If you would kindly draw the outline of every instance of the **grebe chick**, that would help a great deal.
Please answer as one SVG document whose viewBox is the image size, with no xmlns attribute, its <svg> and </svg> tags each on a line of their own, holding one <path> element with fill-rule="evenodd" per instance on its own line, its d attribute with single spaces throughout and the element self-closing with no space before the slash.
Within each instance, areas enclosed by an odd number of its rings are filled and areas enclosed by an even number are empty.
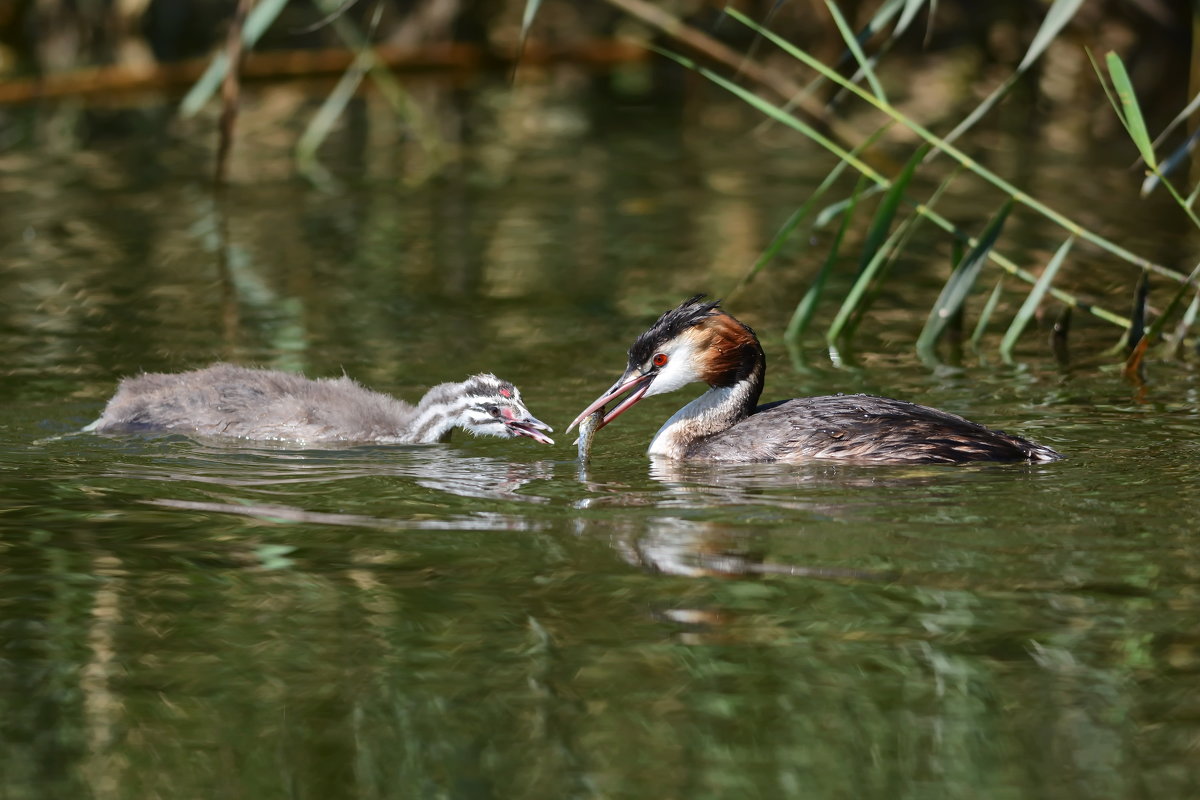
<svg viewBox="0 0 1200 800">
<path fill-rule="evenodd" d="M 627 369 L 618 381 L 580 414 L 567 431 L 601 407 L 633 392 L 606 414 L 599 426 L 607 425 L 645 397 L 671 392 L 693 382 L 705 382 L 710 389 L 670 417 L 651 441 L 648 455 L 674 459 L 738 462 L 800 462 L 815 458 L 894 464 L 1006 461 L 1048 462 L 1062 457 L 1050 447 L 990 429 L 950 413 L 902 401 L 862 394 L 801 398 L 759 405 L 766 369 L 765 356 L 755 332 L 719 308 L 719 301 L 705 302 L 700 294 L 665 313 L 629 348 Z"/>
<path fill-rule="evenodd" d="M 477 374 L 460 383 L 444 383 L 431 388 L 416 406 L 365 388 L 348 377 L 312 380 L 297 374 L 216 363 L 204 369 L 175 374 L 145 374 L 124 379 L 98 419 L 83 430 L 101 432 L 162 431 L 314 444 L 341 442 L 398 444 L 446 441 L 456 426 L 472 434 L 507 438 L 524 436 L 549 445 L 554 441 L 541 432 L 552 428 L 531 415 L 515 386 L 490 374 Z"/>
</svg>

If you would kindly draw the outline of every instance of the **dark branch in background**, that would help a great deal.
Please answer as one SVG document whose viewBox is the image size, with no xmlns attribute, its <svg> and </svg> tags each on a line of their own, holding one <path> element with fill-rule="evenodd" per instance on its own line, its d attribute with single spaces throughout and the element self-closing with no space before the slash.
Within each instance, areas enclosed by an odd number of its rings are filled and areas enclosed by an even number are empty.
<svg viewBox="0 0 1200 800">
<path fill-rule="evenodd" d="M 242 52 L 242 30 L 247 16 L 254 0 L 239 0 L 238 5 L 227 35 L 226 53 L 228 62 L 228 67 L 222 83 L 222 110 L 219 123 L 219 141 L 215 173 L 215 182 L 219 185 L 224 183 L 227 171 L 228 158 L 232 147 L 240 90 L 239 78 Z"/>
<path fill-rule="evenodd" d="M 764 66 L 746 54 L 740 53 L 646 0 L 605 0 L 608 4 L 655 28 L 668 37 L 677 41 L 708 59 L 728 66 L 751 81 L 771 90 L 784 99 L 797 105 L 811 121 L 818 123 L 843 143 L 858 140 L 860 136 L 829 116 L 821 102 L 807 95 L 802 86 L 781 73 Z"/>
</svg>

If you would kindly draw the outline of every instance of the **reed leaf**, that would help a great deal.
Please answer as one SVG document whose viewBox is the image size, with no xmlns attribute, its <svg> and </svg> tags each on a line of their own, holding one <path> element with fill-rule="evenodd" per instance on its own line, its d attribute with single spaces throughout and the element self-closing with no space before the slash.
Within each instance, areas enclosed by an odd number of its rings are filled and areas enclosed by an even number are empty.
<svg viewBox="0 0 1200 800">
<path fill-rule="evenodd" d="M 1188 160 L 1200 136 L 1200 127 L 1190 134 L 1186 141 L 1175 150 L 1162 162 L 1160 167 L 1149 174 L 1144 181 L 1141 188 L 1141 196 L 1146 196 L 1151 192 L 1170 174 L 1181 164 Z M 1189 206 L 1191 202 L 1185 201 Z"/>
<path fill-rule="evenodd" d="M 861 177 L 850 199 L 851 205 L 844 215 L 824 261 L 808 290 L 796 307 L 785 331 L 785 341 L 791 348 L 798 348 L 798 343 L 808 329 L 824 290 L 827 279 L 835 264 L 847 229 L 856 209 L 858 197 L 866 179 Z"/>
<path fill-rule="evenodd" d="M 904 0 L 904 7 L 900 17 L 894 29 L 894 36 L 900 36 L 905 32 L 922 7 L 926 4 L 926 0 Z M 935 4 L 931 3 L 930 16 L 934 13 Z"/>
<path fill-rule="evenodd" d="M 1200 91 L 1192 99 L 1184 109 L 1179 112 L 1155 139 L 1152 144 L 1156 150 L 1159 144 L 1169 136 L 1183 121 L 1187 119 L 1198 109 L 1200 109 Z"/>
<path fill-rule="evenodd" d="M 818 213 L 814 222 L 814 227 L 823 228 L 832 220 L 844 212 L 850 204 L 850 198 L 844 198 L 827 206 Z M 888 187 L 883 184 L 874 184 L 862 193 L 863 198 L 870 197 L 883 191 Z M 840 166 L 847 162 L 839 162 Z"/>
<path fill-rule="evenodd" d="M 884 280 L 900 253 L 904 251 L 913 236 L 927 217 L 917 213 L 903 228 L 903 234 L 890 249 L 886 260 L 878 269 L 866 292 L 854 310 L 842 333 L 842 338 L 849 340 L 854 336 L 866 313 L 882 290 Z M 924 205 L 925 209 L 932 209 L 959 174 L 960 170 L 956 167 L 942 182 Z M 961 248 L 956 241 L 954 249 L 956 265 L 961 259 Z M 925 154 L 919 152 L 916 157 L 923 159 Z"/>
<path fill-rule="evenodd" d="M 975 328 L 970 339 L 970 344 L 973 349 L 978 350 L 978 345 L 984 334 L 1000 298 L 1003 288 L 1005 275 L 1001 273 L 980 314 Z"/>
<path fill-rule="evenodd" d="M 1017 341 L 1051 286 L 1056 275 L 1075 242 L 1075 237 L 1069 237 L 1057 250 L 1031 290 L 1009 326 L 1000 344 L 1000 354 L 1005 363 L 1012 363 L 1012 352 Z"/>
<path fill-rule="evenodd" d="M 852 316 L 862 303 L 868 288 L 906 230 L 910 221 L 906 220 L 877 249 L 870 260 L 860 272 L 838 311 L 826 334 L 826 341 L 833 347 L 846 331 Z"/>
<path fill-rule="evenodd" d="M 860 42 L 849 26 L 834 0 L 824 0 L 845 43 L 857 62 L 876 98 L 884 103 L 888 102 L 883 88 L 862 49 Z"/>
<path fill-rule="evenodd" d="M 868 287 L 882 267 L 895 239 L 888 236 L 897 210 L 917 166 L 925 156 L 927 148 L 921 147 L 909 160 L 880 202 L 872 221 L 860 253 L 858 274 L 853 284 L 826 335 L 827 341 L 834 342 L 841 337 L 852 315 L 866 296 Z"/>
<path fill-rule="evenodd" d="M 522 17 L 522 22 L 520 34 L 520 40 L 523 44 L 527 37 L 532 24 L 541 5 L 542 0 L 527 0 Z"/>
<path fill-rule="evenodd" d="M 1144 161 L 1150 169 L 1155 170 L 1157 165 L 1155 153 L 1131 81 L 1120 57 L 1114 51 L 1106 55 L 1106 62 L 1114 89 L 1121 105 L 1121 120 Z"/>
<path fill-rule="evenodd" d="M 329 183 L 329 178 L 316 164 L 316 152 L 345 110 L 367 72 L 376 61 L 369 43 L 377 28 L 382 16 L 382 4 L 376 3 L 367 34 L 360 43 L 356 57 L 311 120 L 297 143 L 295 150 L 299 168 L 322 183 Z M 344 2 L 338 11 L 343 12 L 347 7 Z"/>
<path fill-rule="evenodd" d="M 912 0 L 886 0 L 857 34 L 856 39 L 860 46 L 886 27 L 901 9 L 903 4 Z M 789 98 L 782 107 L 789 111 L 804 98 L 809 96 L 827 81 L 823 76 L 817 74 L 803 89 L 797 97 Z M 894 29 L 890 36 L 886 39 L 880 49 L 885 51 L 893 42 L 900 32 Z M 844 50 L 836 62 L 839 68 L 853 56 L 849 50 Z M 860 69 L 850 79 L 856 83 L 864 76 Z M 772 9 L 768 18 L 773 14 L 783 0 L 779 1 Z M 762 39 L 761 35 L 756 34 L 755 43 Z M 867 60 L 873 64 L 877 58 L 871 58 Z M 915 0 L 919 6 L 925 0 Z"/>
<path fill-rule="evenodd" d="M 702 76 L 733 94 L 771 118 L 803 134 L 876 183 L 869 191 L 889 188 L 890 182 L 860 158 L 823 135 L 792 114 L 682 55 L 664 49 L 654 48 L 657 52 Z M 1072 294 L 1052 287 L 1048 292 L 1065 304 L 1078 308 L 1122 328 L 1128 327 L 1128 319 L 1097 304 L 1082 302 Z M 917 213 L 933 222 L 937 227 L 972 247 L 978 242 L 943 216 L 920 204 L 915 204 Z M 1007 257 L 993 249 L 987 257 L 1007 272 L 1032 285 L 1038 279 Z M 1176 273 L 1110 244 L 1106 249 L 1113 253 L 1115 247 L 1118 256 L 1139 266 L 1172 275 Z M 956 161 L 978 174 L 979 167 L 959 152 Z M 751 26 L 754 24 L 733 9 L 726 9 L 730 16 Z M 902 115 L 889 115 L 909 127 Z M 1093 242 L 1100 237 L 1090 234 L 1087 238 Z M 817 224 L 823 223 L 820 217 Z"/>
<path fill-rule="evenodd" d="M 1037 60 L 1049 45 L 1058 35 L 1065 26 L 1075 15 L 1084 0 L 1054 0 L 1047 12 L 1025 55 L 1017 68 L 1017 72 L 1024 72 L 1033 62 Z"/>
<path fill-rule="evenodd" d="M 1200 219 L 1193 210 L 1195 191 L 1185 199 L 1166 178 L 1156 162 L 1154 146 L 1151 142 L 1129 77 L 1119 56 L 1110 52 L 1106 58 L 1113 87 L 1111 91 L 1090 50 L 1088 56 L 1114 110 L 1133 141 L 1148 169 L 1157 180 L 1151 183 L 1149 178 L 1143 182 L 1142 190 L 1143 194 L 1161 183 L 1195 226 L 1200 229 Z"/>
<path fill-rule="evenodd" d="M 866 267 L 867 263 L 874 259 L 875 253 L 887 237 L 898 208 L 917 167 L 924 158 L 929 148 L 923 145 L 912 156 L 891 185 L 881 202 L 873 219 L 863 244 L 859 265 L 860 272 Z"/>
<path fill-rule="evenodd" d="M 726 12 L 729 16 L 754 31 L 758 32 L 785 52 L 854 94 L 903 125 L 911 131 L 1019 203 L 1028 207 L 1066 229 L 1070 233 L 1090 242 L 1120 259 L 1178 281 L 1185 280 L 1182 274 L 1137 255 L 1092 231 L 1053 209 L 981 165 L 951 144 L 946 142 L 887 103 L 882 103 L 870 93 L 853 84 L 817 59 L 771 31 L 763 28 L 735 9 L 729 8 Z M 789 115 L 776 109 L 776 113 L 785 116 Z"/>
<path fill-rule="evenodd" d="M 1170 354 L 1177 356 L 1186 338 L 1187 333 L 1194 323 L 1200 311 L 1200 290 L 1193 295 L 1192 300 L 1171 337 L 1170 348 L 1174 353 Z"/>
<path fill-rule="evenodd" d="M 994 245 L 1014 204 L 1014 200 L 1010 198 L 988 224 L 977 243 L 953 271 L 944 286 L 917 341 L 917 351 L 925 356 L 932 355 L 936 343 L 950 318 L 962 307 L 974 284 L 988 253 Z"/>
</svg>

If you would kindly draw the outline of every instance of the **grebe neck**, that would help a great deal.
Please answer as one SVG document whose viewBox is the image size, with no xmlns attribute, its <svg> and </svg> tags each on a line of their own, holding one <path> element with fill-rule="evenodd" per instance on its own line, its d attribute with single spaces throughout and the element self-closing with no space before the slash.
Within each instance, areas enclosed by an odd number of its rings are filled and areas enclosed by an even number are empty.
<svg viewBox="0 0 1200 800">
<path fill-rule="evenodd" d="M 460 424 L 460 418 L 467 409 L 477 402 L 477 398 L 469 396 L 468 382 L 458 383 L 446 383 L 432 387 L 419 402 L 415 410 L 412 420 L 406 427 L 414 443 L 432 443 L 449 441 L 452 430 Z"/>
<path fill-rule="evenodd" d="M 680 409 L 666 421 L 653 438 L 648 450 L 649 455 L 677 459 L 686 457 L 688 449 L 696 443 L 733 427 L 754 412 L 763 388 L 766 358 L 756 340 L 745 355 L 747 363 L 738 372 L 736 380 L 725 385 L 713 385 L 703 394 Z"/>
</svg>

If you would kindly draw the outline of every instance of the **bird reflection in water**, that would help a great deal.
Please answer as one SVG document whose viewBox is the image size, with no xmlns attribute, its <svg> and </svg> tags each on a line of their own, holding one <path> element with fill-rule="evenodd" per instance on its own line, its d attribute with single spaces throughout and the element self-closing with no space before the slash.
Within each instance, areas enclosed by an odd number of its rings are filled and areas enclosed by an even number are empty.
<svg viewBox="0 0 1200 800">
<path fill-rule="evenodd" d="M 117 466 L 106 473 L 111 477 L 169 483 L 200 484 L 219 487 L 212 499 L 198 500 L 162 496 L 145 500 L 152 505 L 298 522 L 392 529 L 472 529 L 527 530 L 535 523 L 527 514 L 480 512 L 457 500 L 463 498 L 545 504 L 546 498 L 521 492 L 529 483 L 553 477 L 546 462 L 523 463 L 461 454 L 446 446 L 355 447 L 342 450 L 296 450 L 231 445 L 212 447 L 187 442 L 193 448 L 171 458 Z M 324 495 L 343 481 L 393 478 L 396 489 L 380 491 L 362 499 L 363 509 L 377 510 L 398 492 L 411 496 L 414 485 L 445 496 L 430 495 L 426 513 L 415 519 L 370 513 L 312 511 L 298 504 L 310 498 L 296 487 L 301 484 L 318 484 Z"/>
<path fill-rule="evenodd" d="M 769 543 L 766 532 L 742 526 L 670 516 L 647 519 L 644 525 L 625 524 L 613 539 L 614 550 L 628 563 L 660 575 L 704 579 L 751 580 L 767 576 L 842 581 L 890 581 L 894 576 L 888 573 L 848 568 L 812 566 L 768 561 Z M 653 610 L 654 617 L 683 627 L 679 634 L 684 643 L 708 644 L 719 630 L 724 637 L 742 618 L 741 614 L 714 601 L 711 586 L 698 583 L 678 591 L 672 605 Z M 608 524 L 591 521 L 582 523 L 584 529 L 596 524 L 609 536 L 614 532 Z"/>
</svg>

